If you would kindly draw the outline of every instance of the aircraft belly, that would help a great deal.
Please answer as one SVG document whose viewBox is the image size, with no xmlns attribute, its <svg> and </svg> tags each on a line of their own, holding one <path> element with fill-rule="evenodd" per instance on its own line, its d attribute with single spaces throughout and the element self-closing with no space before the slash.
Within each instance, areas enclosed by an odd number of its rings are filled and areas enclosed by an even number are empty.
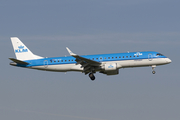
<svg viewBox="0 0 180 120">
<path fill-rule="evenodd" d="M 140 67 L 145 66 L 158 65 L 162 65 L 167 63 L 165 62 L 164 58 L 158 58 L 156 59 L 151 59 L 153 60 L 145 59 L 131 60 L 116 61 L 111 61 L 111 63 L 114 62 L 118 64 L 118 66 L 121 66 L 118 68 L 132 67 Z M 107 61 L 106 63 L 108 63 Z"/>
<path fill-rule="evenodd" d="M 71 71 L 71 67 L 72 68 L 76 65 L 74 64 L 57 64 L 59 65 L 55 65 L 41 66 L 33 66 L 30 68 L 35 69 L 49 71 L 53 71 L 62 72 Z"/>
<path fill-rule="evenodd" d="M 75 64 L 71 67 L 71 71 L 83 71 L 83 67 L 82 69 L 81 65 L 75 65 Z"/>
<path fill-rule="evenodd" d="M 50 65 L 46 68 L 50 70 L 61 71 L 70 71 L 71 67 L 75 65 L 72 64 L 61 64 L 57 65 Z"/>
<path fill-rule="evenodd" d="M 156 65 L 160 65 L 167 64 L 165 63 L 163 58 L 158 58 L 156 59 L 151 59 L 153 60 L 145 59 L 131 60 L 126 61 L 123 63 L 122 64 L 123 67 L 136 67 L 147 66 Z"/>
</svg>

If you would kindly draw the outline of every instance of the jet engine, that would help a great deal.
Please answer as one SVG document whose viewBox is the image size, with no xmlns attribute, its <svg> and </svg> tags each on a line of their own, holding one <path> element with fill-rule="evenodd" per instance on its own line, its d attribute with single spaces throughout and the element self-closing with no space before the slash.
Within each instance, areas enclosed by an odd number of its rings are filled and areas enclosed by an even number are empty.
<svg viewBox="0 0 180 120">
<path fill-rule="evenodd" d="M 99 72 L 107 75 L 115 75 L 119 74 L 118 66 L 117 63 L 108 63 L 104 64 L 104 66 L 102 68 L 103 70 Z"/>
</svg>

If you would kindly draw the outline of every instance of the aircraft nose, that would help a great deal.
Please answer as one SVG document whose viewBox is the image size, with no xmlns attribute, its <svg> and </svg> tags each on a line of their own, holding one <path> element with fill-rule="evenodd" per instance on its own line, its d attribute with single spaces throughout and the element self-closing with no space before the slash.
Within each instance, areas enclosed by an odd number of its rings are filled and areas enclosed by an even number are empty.
<svg viewBox="0 0 180 120">
<path fill-rule="evenodd" d="M 166 58 L 166 62 L 169 63 L 173 62 L 168 58 Z"/>
</svg>

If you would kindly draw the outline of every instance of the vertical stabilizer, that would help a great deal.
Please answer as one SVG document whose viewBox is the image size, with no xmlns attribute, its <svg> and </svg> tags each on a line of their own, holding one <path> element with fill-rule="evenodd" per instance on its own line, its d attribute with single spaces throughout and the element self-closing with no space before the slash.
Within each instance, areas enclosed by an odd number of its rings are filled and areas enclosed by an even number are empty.
<svg viewBox="0 0 180 120">
<path fill-rule="evenodd" d="M 18 39 L 20 38 L 15 37 L 11 37 L 11 41 L 13 46 L 16 57 L 18 60 L 28 60 L 37 59 L 41 59 L 42 57 L 35 55 Z"/>
</svg>

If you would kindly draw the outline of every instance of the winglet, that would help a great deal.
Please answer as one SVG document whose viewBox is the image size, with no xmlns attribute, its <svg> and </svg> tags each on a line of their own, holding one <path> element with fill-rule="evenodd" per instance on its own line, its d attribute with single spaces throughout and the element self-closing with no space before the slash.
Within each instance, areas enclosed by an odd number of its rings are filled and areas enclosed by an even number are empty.
<svg viewBox="0 0 180 120">
<path fill-rule="evenodd" d="M 74 54 L 67 46 L 66 48 L 67 50 L 71 56 L 77 56 L 77 54 Z"/>
</svg>

